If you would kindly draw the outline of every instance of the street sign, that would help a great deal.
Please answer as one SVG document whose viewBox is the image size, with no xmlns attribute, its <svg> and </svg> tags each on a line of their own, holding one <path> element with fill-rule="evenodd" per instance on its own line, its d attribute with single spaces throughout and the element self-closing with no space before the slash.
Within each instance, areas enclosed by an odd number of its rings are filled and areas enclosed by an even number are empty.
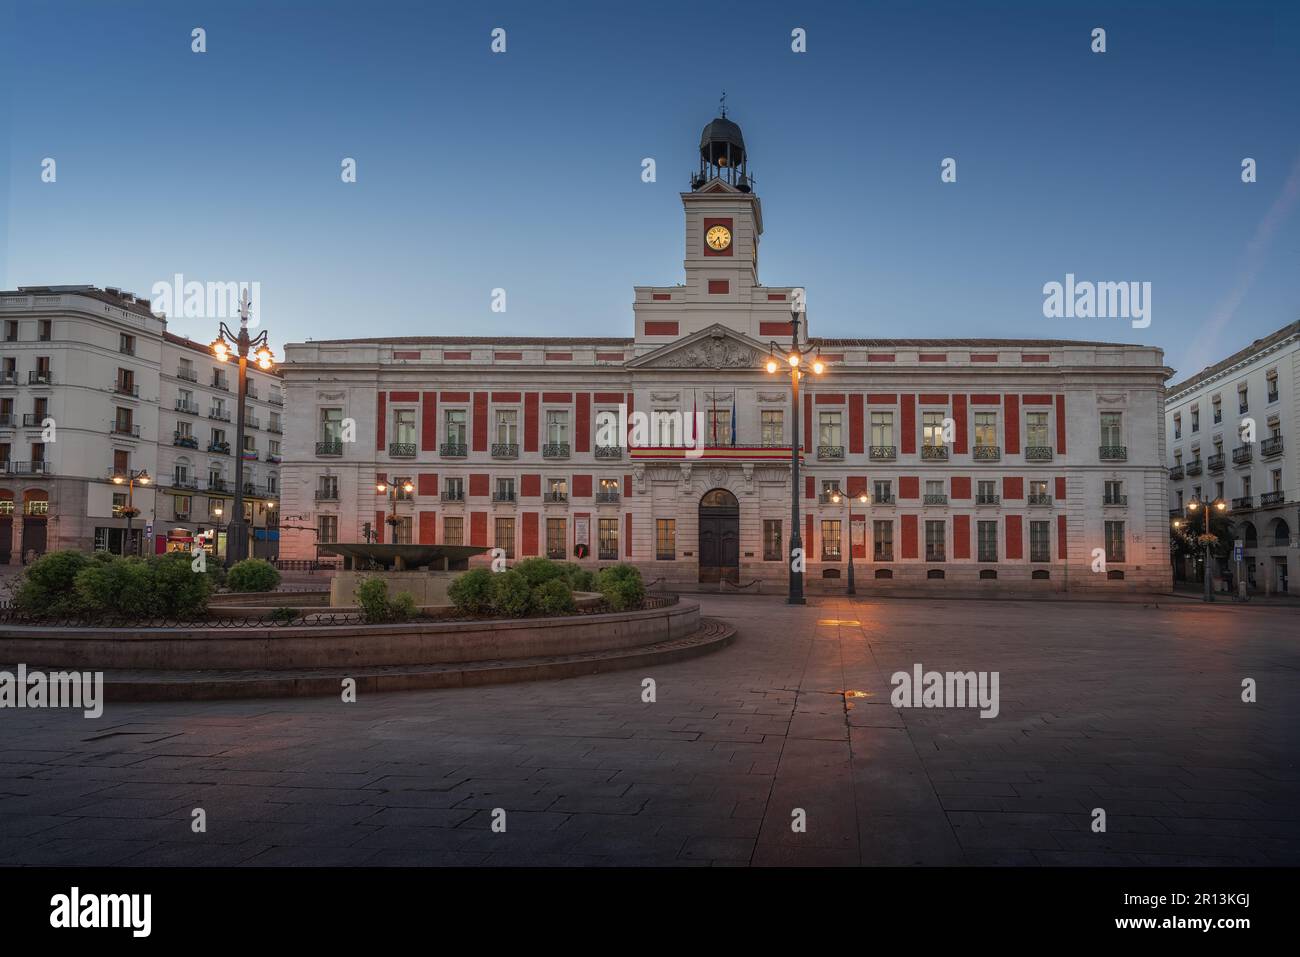
<svg viewBox="0 0 1300 957">
<path fill-rule="evenodd" d="M 152 540 L 153 536 L 153 523 L 147 523 L 145 529 L 145 536 L 147 540 Z"/>
<path fill-rule="evenodd" d="M 1239 562 L 1243 561 L 1243 550 L 1240 544 L 1237 544 L 1234 549 L 1234 561 Z"/>
</svg>

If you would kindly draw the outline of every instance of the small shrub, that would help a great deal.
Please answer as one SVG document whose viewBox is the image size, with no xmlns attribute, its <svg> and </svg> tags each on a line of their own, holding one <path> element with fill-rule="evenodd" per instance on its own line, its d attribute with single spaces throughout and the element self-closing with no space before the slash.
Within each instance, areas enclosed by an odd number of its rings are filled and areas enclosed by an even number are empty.
<svg viewBox="0 0 1300 957">
<path fill-rule="evenodd" d="M 262 559 L 250 558 L 235 563 L 229 570 L 226 576 L 226 583 L 235 592 L 262 592 L 271 591 L 279 585 L 281 578 L 279 571 L 269 562 Z"/>
<path fill-rule="evenodd" d="M 470 615 L 484 614 L 493 608 L 493 598 L 492 573 L 482 568 L 469 571 L 455 578 L 448 589 L 448 597 L 459 613 Z"/>
<path fill-rule="evenodd" d="M 572 590 L 577 591 L 593 592 L 597 590 L 595 580 L 595 575 L 590 571 L 573 562 L 565 562 L 562 567 Z"/>
<path fill-rule="evenodd" d="M 534 557 L 517 562 L 512 569 L 523 576 L 530 588 L 534 588 L 546 582 L 566 576 L 566 570 L 564 566 L 542 557 Z"/>
<path fill-rule="evenodd" d="M 390 611 L 387 584 L 382 578 L 370 578 L 363 580 L 356 590 L 355 596 L 365 623 L 381 623 L 389 620 Z"/>
<path fill-rule="evenodd" d="M 407 592 L 400 592 L 389 602 L 389 612 L 391 620 L 399 622 L 407 621 L 420 616 L 420 610 L 413 596 Z"/>
<path fill-rule="evenodd" d="M 517 571 L 512 570 L 492 575 L 492 599 L 493 609 L 500 615 L 513 618 L 526 616 L 532 610 L 532 590 L 524 576 Z"/>
<path fill-rule="evenodd" d="M 640 572 L 634 566 L 619 564 L 602 569 L 597 577 L 596 586 L 612 609 L 618 611 L 636 607 L 645 599 L 646 591 Z"/>
<path fill-rule="evenodd" d="M 176 618 L 194 618 L 204 613 L 212 590 L 212 583 L 208 576 L 194 571 L 191 564 L 192 558 L 186 552 L 173 552 L 152 557 L 148 561 L 153 591 L 153 606 L 155 614 Z"/>
<path fill-rule="evenodd" d="M 158 614 L 158 592 L 152 567 L 148 561 L 135 557 L 128 557 L 106 562 L 93 562 L 80 571 L 75 580 L 75 597 L 79 610 L 86 615 L 104 615 L 127 618 L 149 618 Z"/>
<path fill-rule="evenodd" d="M 299 613 L 298 609 L 289 607 L 278 607 L 273 610 L 269 616 L 271 621 L 281 624 L 288 624 L 294 621 L 298 617 Z"/>
<path fill-rule="evenodd" d="M 227 572 L 219 557 L 211 554 L 207 554 L 204 561 L 205 574 L 211 584 L 211 591 L 215 592 L 225 587 L 227 582 Z M 196 556 L 189 552 L 191 563 Z"/>
<path fill-rule="evenodd" d="M 77 575 L 92 564 L 92 559 L 83 553 L 72 550 L 49 552 L 28 566 L 15 596 L 16 607 L 25 613 L 42 616 L 58 616 L 76 613 L 78 606 L 74 585 Z"/>
<path fill-rule="evenodd" d="M 553 616 L 573 613 L 576 609 L 572 591 L 569 586 L 566 579 L 556 578 L 541 584 L 533 590 L 532 599 L 534 606 L 540 613 Z"/>
</svg>

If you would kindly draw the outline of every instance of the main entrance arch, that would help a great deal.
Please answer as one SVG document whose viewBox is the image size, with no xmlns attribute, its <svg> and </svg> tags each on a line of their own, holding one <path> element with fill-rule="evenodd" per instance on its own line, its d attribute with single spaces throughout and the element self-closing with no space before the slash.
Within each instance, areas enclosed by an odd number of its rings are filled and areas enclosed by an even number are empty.
<svg viewBox="0 0 1300 957">
<path fill-rule="evenodd" d="M 735 496 L 727 489 L 715 488 L 705 493 L 699 504 L 699 582 L 716 582 L 724 579 L 739 585 L 739 504 Z"/>
</svg>

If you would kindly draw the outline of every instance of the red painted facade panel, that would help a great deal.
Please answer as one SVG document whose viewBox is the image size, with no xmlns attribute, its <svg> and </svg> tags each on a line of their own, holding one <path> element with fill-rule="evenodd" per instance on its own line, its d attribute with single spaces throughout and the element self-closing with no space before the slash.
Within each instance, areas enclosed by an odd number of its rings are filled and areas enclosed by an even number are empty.
<svg viewBox="0 0 1300 957">
<path fill-rule="evenodd" d="M 443 358 L 446 360 L 469 360 L 471 357 L 471 352 L 467 351 L 443 351 Z"/>
<path fill-rule="evenodd" d="M 486 473 L 471 473 L 469 476 L 468 489 L 468 495 L 473 496 L 487 497 L 490 492 L 490 476 Z"/>
<path fill-rule="evenodd" d="M 544 356 L 544 361 L 572 361 L 573 356 L 572 353 L 563 352 L 547 352 Z"/>
<path fill-rule="evenodd" d="M 1053 401 L 1053 396 L 1046 394 L 1026 394 L 1021 397 L 1022 404 L 1027 405 L 1051 405 Z"/>
<path fill-rule="evenodd" d="M 486 452 L 488 447 L 488 432 L 489 428 L 488 411 L 488 392 L 483 392 L 474 392 L 472 434 L 473 450 L 477 452 Z"/>
<path fill-rule="evenodd" d="M 484 547 L 488 545 L 487 532 L 487 525 L 488 513 L 480 511 L 470 513 L 470 540 L 469 544 Z"/>
<path fill-rule="evenodd" d="M 539 394 L 535 392 L 527 392 L 524 398 L 524 452 L 537 452 L 539 447 Z"/>
<path fill-rule="evenodd" d="M 568 403 L 572 402 L 572 393 L 568 392 L 542 392 L 542 401 L 546 403 Z"/>
<path fill-rule="evenodd" d="M 811 476 L 805 476 L 805 495 L 806 499 L 813 499 L 815 496 L 815 479 Z"/>
<path fill-rule="evenodd" d="M 420 393 L 412 391 L 393 391 L 389 393 L 389 401 L 396 403 L 409 403 L 418 402 L 420 397 Z"/>
<path fill-rule="evenodd" d="M 812 406 L 811 395 L 805 391 L 804 396 L 804 429 L 803 446 L 805 453 L 811 453 L 813 436 L 812 433 Z"/>
<path fill-rule="evenodd" d="M 895 355 L 891 353 L 868 353 L 868 362 L 895 362 Z"/>
<path fill-rule="evenodd" d="M 621 361 L 625 358 L 625 354 L 620 352 L 597 352 L 596 357 L 597 361 Z"/>
<path fill-rule="evenodd" d="M 915 454 L 917 437 L 916 430 L 916 417 L 915 396 L 910 394 L 902 394 L 900 398 L 901 409 L 900 446 L 903 454 Z"/>
<path fill-rule="evenodd" d="M 491 392 L 491 401 L 495 403 L 516 403 L 520 402 L 521 396 L 520 392 Z"/>
<path fill-rule="evenodd" d="M 541 474 L 522 474 L 520 480 L 520 491 L 521 497 L 540 497 L 541 493 Z"/>
<path fill-rule="evenodd" d="M 522 352 L 509 352 L 499 351 L 494 353 L 494 360 L 522 360 Z"/>
<path fill-rule="evenodd" d="M 953 559 L 969 559 L 971 555 L 971 524 L 969 515 L 959 514 L 953 516 Z"/>
<path fill-rule="evenodd" d="M 452 392 L 444 391 L 439 394 L 442 402 L 451 402 L 462 403 L 470 401 L 471 395 L 469 392 Z"/>
<path fill-rule="evenodd" d="M 955 422 L 954 450 L 955 454 L 964 454 L 968 453 L 969 429 L 969 417 L 967 405 L 967 396 L 963 394 L 954 394 L 952 398 L 952 409 Z"/>
<path fill-rule="evenodd" d="M 921 394 L 919 397 L 919 402 L 924 405 L 947 405 L 950 397 L 946 394 Z"/>
<path fill-rule="evenodd" d="M 384 510 L 376 510 L 373 527 L 377 537 L 377 542 L 381 544 L 386 543 L 387 527 L 385 520 L 386 516 Z"/>
<path fill-rule="evenodd" d="M 422 511 L 419 513 L 418 538 L 418 544 L 436 544 L 436 535 L 437 513 L 432 511 Z"/>
<path fill-rule="evenodd" d="M 539 555 L 539 517 L 537 512 L 523 512 L 522 517 L 522 538 L 521 549 L 523 557 L 533 557 Z"/>
<path fill-rule="evenodd" d="M 1007 476 L 1003 478 L 1003 500 L 1015 501 L 1022 500 L 1024 496 L 1023 489 L 1023 478 Z"/>
<path fill-rule="evenodd" d="M 378 392 L 377 413 L 377 427 L 376 450 L 381 451 L 385 448 L 386 430 L 387 396 L 386 392 Z"/>
<path fill-rule="evenodd" d="M 1065 395 L 1057 395 L 1055 399 L 1056 437 L 1056 450 L 1058 454 L 1065 454 L 1067 450 L 1066 445 Z"/>
<path fill-rule="evenodd" d="M 581 453 L 589 452 L 591 437 L 591 393 L 579 392 L 575 394 L 575 426 L 574 433 L 575 451 Z"/>
<path fill-rule="evenodd" d="M 975 405 L 1000 405 L 1002 401 L 1001 396 L 997 394 L 972 394 L 970 398 L 971 403 Z"/>
<path fill-rule="evenodd" d="M 1058 515 L 1057 520 L 1058 554 L 1058 559 L 1065 560 L 1068 556 L 1066 515 Z"/>
<path fill-rule="evenodd" d="M 1023 545 L 1022 516 L 1009 514 L 1006 518 L 1006 532 L 1005 553 L 1007 560 L 1020 560 L 1023 556 Z"/>
<path fill-rule="evenodd" d="M 623 474 L 622 495 L 625 498 L 629 498 L 633 495 L 632 480 L 632 476 L 629 474 Z"/>
<path fill-rule="evenodd" d="M 729 280 L 723 279 L 708 279 L 707 289 L 709 294 L 729 294 Z"/>
<path fill-rule="evenodd" d="M 572 492 L 572 496 L 576 498 L 588 498 L 592 497 L 592 489 L 593 483 L 591 474 L 573 475 L 571 484 Z"/>
<path fill-rule="evenodd" d="M 629 512 L 624 514 L 625 533 L 624 556 L 631 559 L 633 552 L 633 515 Z"/>
<path fill-rule="evenodd" d="M 868 480 L 866 476 L 854 476 L 852 475 L 847 477 L 846 490 L 847 494 L 850 498 L 855 499 L 860 495 L 868 491 Z"/>
<path fill-rule="evenodd" d="M 951 498 L 955 500 L 967 500 L 971 498 L 971 476 L 953 476 L 951 479 Z"/>
<path fill-rule="evenodd" d="M 1059 476 L 1055 478 L 1055 498 L 1059 501 L 1064 501 L 1066 498 L 1066 481 L 1064 476 Z"/>
<path fill-rule="evenodd" d="M 678 336 L 679 324 L 675 321 L 646 321 L 644 325 L 644 335 L 649 336 Z"/>
<path fill-rule="evenodd" d="M 919 556 L 918 533 L 918 515 L 902 515 L 901 520 L 901 558 L 906 559 L 915 559 Z"/>
<path fill-rule="evenodd" d="M 946 353 L 919 353 L 919 361 L 924 362 L 945 362 L 947 358 Z"/>
<path fill-rule="evenodd" d="M 417 477 L 417 494 L 422 496 L 426 495 L 435 496 L 439 495 L 438 478 L 437 473 L 420 473 Z"/>
<path fill-rule="evenodd" d="M 869 393 L 867 396 L 867 403 L 873 405 L 892 405 L 897 403 L 898 399 L 897 394 Z"/>
<path fill-rule="evenodd" d="M 605 404 L 618 405 L 624 402 L 624 394 L 620 392 L 596 392 L 594 395 L 594 401 L 599 404 Z"/>
<path fill-rule="evenodd" d="M 828 405 L 843 404 L 845 400 L 844 394 L 840 393 L 817 393 L 814 400 L 817 405 L 827 404 Z"/>
<path fill-rule="evenodd" d="M 864 410 L 863 395 L 859 393 L 853 393 L 848 396 L 849 416 L 849 454 L 860 454 L 864 452 Z"/>
<path fill-rule="evenodd" d="M 919 498 L 919 476 L 900 476 L 898 480 L 898 499 L 915 499 Z"/>
<path fill-rule="evenodd" d="M 789 322 L 765 321 L 760 323 L 759 330 L 760 336 L 780 339 L 789 337 L 791 330 Z"/>
<path fill-rule="evenodd" d="M 437 450 L 437 409 L 438 397 L 436 391 L 431 391 L 422 393 L 421 424 L 421 449 L 425 451 Z"/>
<path fill-rule="evenodd" d="M 972 362 L 996 362 L 999 356 L 995 353 L 991 354 L 985 353 L 972 353 L 970 357 Z"/>
<path fill-rule="evenodd" d="M 1005 402 L 1005 421 L 1006 453 L 1011 454 L 1020 454 L 1020 429 L 1019 396 L 1011 394 L 1004 396 Z"/>
</svg>

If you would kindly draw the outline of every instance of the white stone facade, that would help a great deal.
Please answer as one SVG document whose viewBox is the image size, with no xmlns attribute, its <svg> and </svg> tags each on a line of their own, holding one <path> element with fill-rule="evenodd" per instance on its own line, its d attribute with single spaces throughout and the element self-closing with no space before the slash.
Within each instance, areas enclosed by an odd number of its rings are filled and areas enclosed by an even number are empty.
<svg viewBox="0 0 1300 957">
<path fill-rule="evenodd" d="M 127 522 L 120 512 L 128 502 L 141 512 L 132 522 L 142 552 L 189 545 L 198 531 L 218 532 L 231 515 L 235 442 L 234 409 L 237 363 L 218 364 L 204 345 L 167 333 L 165 317 L 151 313 L 148 302 L 116 289 L 69 286 L 0 291 L 0 317 L 5 339 L 0 344 L 0 504 L 0 563 L 16 563 L 29 553 L 66 548 L 121 548 Z M 245 484 L 252 484 L 246 510 L 258 531 L 256 553 L 273 556 L 277 548 L 278 465 L 272 443 L 279 443 L 283 402 L 280 377 L 250 367 L 247 411 L 257 428 L 248 427 L 258 461 L 245 461 Z M 131 488 L 111 482 L 113 474 L 146 470 L 151 483 Z M 213 386 L 216 369 L 224 371 L 226 388 Z M 210 413 L 223 401 L 231 421 Z M 223 519 L 215 520 L 212 509 L 223 504 Z M 210 474 L 224 476 L 224 483 L 211 483 Z M 152 540 L 143 534 L 152 525 Z"/>
<path fill-rule="evenodd" d="M 1300 410 L 1300 321 L 1287 326 L 1169 388 L 1165 408 L 1165 429 L 1169 438 L 1169 518 L 1187 517 L 1187 504 L 1194 500 L 1225 500 L 1232 537 L 1243 542 L 1243 572 L 1253 589 L 1268 593 L 1295 592 L 1300 571 L 1300 486 L 1297 481 Z M 1235 562 L 1227 569 L 1235 573 Z"/>
</svg>

